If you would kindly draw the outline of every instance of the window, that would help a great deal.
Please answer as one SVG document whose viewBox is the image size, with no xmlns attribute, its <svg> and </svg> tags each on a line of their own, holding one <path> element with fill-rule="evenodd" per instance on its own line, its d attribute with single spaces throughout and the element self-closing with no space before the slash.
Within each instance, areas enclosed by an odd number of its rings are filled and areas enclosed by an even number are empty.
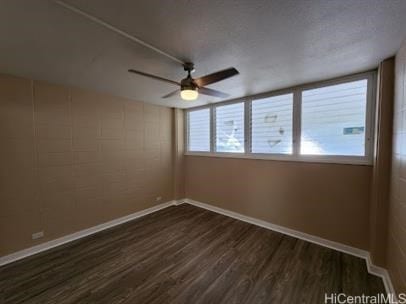
<svg viewBox="0 0 406 304">
<path fill-rule="evenodd" d="M 204 109 L 198 110 L 188 112 L 188 147 L 188 151 L 206 152 L 210 152 L 210 111 L 209 107 Z"/>
<path fill-rule="evenodd" d="M 293 127 L 292 123 L 293 107 L 293 94 L 287 94 L 285 95 L 276 96 L 255 100 L 252 102 L 251 115 L 251 134 L 252 139 L 251 148 L 251 152 L 256 153 L 292 154 L 292 133 Z"/>
<path fill-rule="evenodd" d="M 238 101 L 213 104 L 196 109 L 186 110 L 188 120 L 187 129 L 187 153 L 207 152 L 203 155 L 214 156 L 302 161 L 344 163 L 357 164 L 371 164 L 373 152 L 373 127 L 375 72 L 367 72 L 336 80 L 307 85 L 274 93 L 246 97 Z"/>
<path fill-rule="evenodd" d="M 230 152 L 243 153 L 245 149 L 244 148 L 244 103 L 241 102 L 222 106 L 215 107 L 215 111 L 216 133 L 216 152 Z"/>
<path fill-rule="evenodd" d="M 301 143 L 300 150 L 301 154 L 324 155 L 361 156 L 365 154 L 366 107 L 367 105 L 367 79 L 356 81 L 309 90 L 303 91 L 302 98 L 302 110 Z"/>
</svg>

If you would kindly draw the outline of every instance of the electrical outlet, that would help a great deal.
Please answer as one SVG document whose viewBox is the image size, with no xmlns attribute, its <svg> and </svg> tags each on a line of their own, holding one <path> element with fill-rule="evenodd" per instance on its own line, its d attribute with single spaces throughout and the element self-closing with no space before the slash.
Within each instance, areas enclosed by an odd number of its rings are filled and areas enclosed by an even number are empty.
<svg viewBox="0 0 406 304">
<path fill-rule="evenodd" d="M 44 236 L 44 232 L 42 231 L 38 232 L 32 234 L 32 239 L 35 240 L 43 237 Z"/>
<path fill-rule="evenodd" d="M 162 200 L 162 198 L 163 197 L 159 196 L 157 197 L 156 198 L 156 202 L 158 202 Z"/>
</svg>

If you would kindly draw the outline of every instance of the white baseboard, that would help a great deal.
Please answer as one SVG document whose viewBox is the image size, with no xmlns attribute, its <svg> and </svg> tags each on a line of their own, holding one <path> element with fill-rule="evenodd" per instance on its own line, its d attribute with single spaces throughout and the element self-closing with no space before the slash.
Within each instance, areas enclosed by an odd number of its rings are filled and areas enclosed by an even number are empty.
<svg viewBox="0 0 406 304">
<path fill-rule="evenodd" d="M 160 204 L 152 207 L 111 221 L 53 240 L 19 251 L 2 257 L 0 257 L 0 266 L 4 265 L 67 243 L 127 222 L 143 216 L 174 205 L 178 205 L 185 203 L 221 214 L 230 217 L 252 224 L 274 231 L 300 239 L 342 252 L 356 256 L 365 259 L 369 273 L 376 275 L 382 278 L 387 292 L 396 296 L 388 271 L 381 267 L 372 264 L 370 253 L 367 251 L 343 244 L 312 235 L 247 216 L 211 205 L 186 198 L 178 201 L 175 200 Z"/>
<path fill-rule="evenodd" d="M 316 236 L 278 225 L 251 217 L 243 215 L 239 213 L 224 209 L 208 204 L 186 198 L 179 201 L 181 203 L 185 203 L 209 210 L 233 218 L 258 226 L 290 236 L 313 243 L 348 254 L 365 259 L 367 267 L 369 273 L 381 277 L 384 283 L 386 291 L 389 294 L 397 295 L 392 284 L 388 271 L 381 267 L 372 264 L 372 260 L 368 251 L 357 248 L 340 243 L 332 241 Z"/>
<path fill-rule="evenodd" d="M 387 294 L 391 294 L 395 297 L 394 298 L 396 304 L 398 300 L 397 294 L 392 283 L 389 272 L 385 268 L 378 266 L 374 265 L 371 259 L 371 257 L 369 253 L 366 259 L 367 268 L 369 273 L 372 274 L 376 275 L 382 278 Z"/>
<path fill-rule="evenodd" d="M 43 243 L 8 255 L 0 257 L 0 266 L 5 265 L 10 263 L 24 258 L 50 249 L 61 245 L 90 235 L 127 222 L 143 216 L 171 206 L 177 204 L 178 202 L 173 200 L 168 202 L 157 205 L 147 209 L 142 210 L 120 218 L 86 229 Z"/>
</svg>

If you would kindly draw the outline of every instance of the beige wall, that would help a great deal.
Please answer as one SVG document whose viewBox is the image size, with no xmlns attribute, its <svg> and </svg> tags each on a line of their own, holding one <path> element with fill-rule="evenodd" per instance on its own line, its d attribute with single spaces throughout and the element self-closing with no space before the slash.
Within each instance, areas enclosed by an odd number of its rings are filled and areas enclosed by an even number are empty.
<svg viewBox="0 0 406 304">
<path fill-rule="evenodd" d="M 74 88 L 60 86 L 0 74 L 0 226 L 0 256 L 69 234 L 155 205 L 157 196 L 161 196 L 163 202 L 176 198 L 186 197 L 331 240 L 372 251 L 376 263 L 384 264 L 385 252 L 383 244 L 386 219 L 374 198 L 376 194 L 370 182 L 377 182 L 371 166 L 346 165 L 190 156 L 183 157 L 183 111 L 166 108 Z M 406 290 L 406 190 L 406 99 L 406 42 L 396 57 L 394 144 L 392 160 L 390 207 L 388 221 L 386 263 L 398 292 Z M 43 230 L 46 237 L 35 241 L 31 239 L 31 234 Z"/>
<path fill-rule="evenodd" d="M 191 156 L 186 156 L 186 197 L 277 224 L 328 239 L 364 249 L 368 249 L 369 229 L 369 200 L 372 166 L 365 166 L 294 162 L 239 159 Z"/>
<path fill-rule="evenodd" d="M 390 273 L 393 282 L 398 292 L 406 292 L 406 42 L 404 42 L 396 57 L 395 70 L 395 102 L 394 109 L 393 144 L 390 204 L 389 211 L 389 215 L 387 255 L 387 267 Z"/>
<path fill-rule="evenodd" d="M 185 187 L 184 164 L 184 154 L 185 150 L 184 137 L 184 111 L 181 109 L 174 109 L 174 193 L 176 199 L 181 199 L 185 198 Z"/>
<path fill-rule="evenodd" d="M 0 256 L 135 212 L 153 206 L 156 202 L 156 197 L 161 196 L 163 202 L 173 199 L 173 146 L 173 111 L 168 108 L 160 107 L 92 92 L 3 75 L 0 75 L 0 214 Z M 31 233 L 44 231 L 45 237 L 36 241 L 31 240 Z"/>
</svg>

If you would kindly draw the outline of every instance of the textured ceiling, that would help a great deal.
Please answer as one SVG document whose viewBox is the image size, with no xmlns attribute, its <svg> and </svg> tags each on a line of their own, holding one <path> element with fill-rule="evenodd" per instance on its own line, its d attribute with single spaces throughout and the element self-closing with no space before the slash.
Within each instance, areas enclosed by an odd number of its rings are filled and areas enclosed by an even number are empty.
<svg viewBox="0 0 406 304">
<path fill-rule="evenodd" d="M 406 35 L 406 1 L 362 0 L 320 1 L 290 0 L 225 0 L 219 1 L 177 0 L 120 0 L 68 0 L 67 2 L 128 32 L 180 59 L 194 62 L 196 66 L 196 77 L 232 66 L 240 70 L 240 75 L 209 87 L 227 92 L 234 98 L 348 74 L 374 68 L 382 59 L 394 55 Z M 175 89 L 171 85 L 128 73 L 126 69 L 133 68 L 175 80 L 185 77 L 182 67 L 177 63 L 83 18 L 49 0 L 0 0 L 0 72 L 102 91 L 121 96 L 152 103 L 183 108 L 221 100 L 202 96 L 195 102 L 182 101 L 179 97 L 164 100 L 160 97 Z"/>
</svg>

